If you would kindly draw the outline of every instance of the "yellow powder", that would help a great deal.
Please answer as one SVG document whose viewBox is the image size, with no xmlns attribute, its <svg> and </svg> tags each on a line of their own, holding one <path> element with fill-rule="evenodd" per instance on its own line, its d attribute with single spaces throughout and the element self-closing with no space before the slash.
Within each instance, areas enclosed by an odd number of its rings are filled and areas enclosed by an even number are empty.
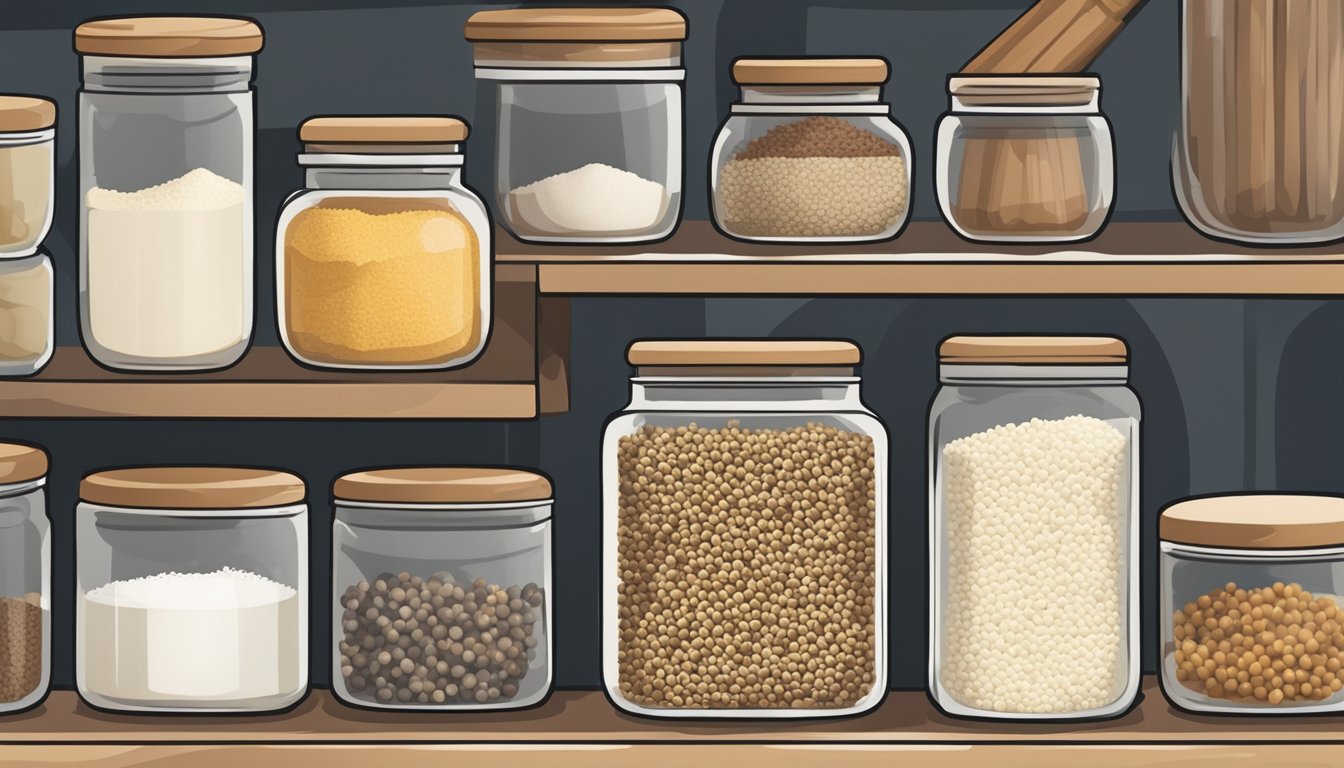
<svg viewBox="0 0 1344 768">
<path fill-rule="evenodd" d="M 447 362 L 475 349 L 481 338 L 479 239 L 466 220 L 454 209 L 422 207 L 376 214 L 354 208 L 316 207 L 299 212 L 290 223 L 285 235 L 287 336 L 296 353 L 316 363 L 406 364 L 425 365 Z M 346 199 L 329 203 L 347 205 L 357 201 Z"/>
</svg>

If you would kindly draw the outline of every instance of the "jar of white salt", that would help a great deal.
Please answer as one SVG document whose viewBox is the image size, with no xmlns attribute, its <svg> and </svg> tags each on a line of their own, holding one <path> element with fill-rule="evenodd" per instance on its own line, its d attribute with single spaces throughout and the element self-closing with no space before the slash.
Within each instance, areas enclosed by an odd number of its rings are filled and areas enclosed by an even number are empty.
<svg viewBox="0 0 1344 768">
<path fill-rule="evenodd" d="M 81 330 L 86 347 L 97 361 L 110 368 L 163 371 L 218 369 L 235 363 L 248 347 L 253 323 L 253 56 L 263 47 L 261 27 L 246 19 L 198 17 L 136 17 L 87 21 L 75 30 L 75 48 L 82 56 L 82 86 L 79 96 L 81 230 L 80 247 Z"/>
<path fill-rule="evenodd" d="M 308 682 L 308 551 L 305 488 L 301 478 L 275 470 L 216 467 L 169 467 L 104 470 L 83 478 L 76 516 L 76 684 L 81 697 L 94 706 L 112 710 L 158 712 L 257 712 L 283 709 L 304 697 Z"/>
<path fill-rule="evenodd" d="M 930 410 L 930 581 L 931 591 L 929 691 L 937 706 L 951 715 L 1011 719 L 1084 719 L 1117 716 L 1134 703 L 1140 681 L 1138 512 L 1140 403 L 1127 384 L 1128 351 L 1123 340 L 1107 337 L 995 337 L 950 337 L 939 348 L 941 388 Z"/>
<path fill-rule="evenodd" d="M 473 43 L 477 79 L 495 82 L 498 95 L 496 201 L 500 220 L 514 236 L 524 241 L 615 243 L 649 242 L 669 237 L 680 219 L 683 166 L 683 137 L 681 45 L 686 37 L 686 18 L 671 8 L 538 8 L 482 11 L 471 16 L 465 26 L 466 39 Z"/>
</svg>

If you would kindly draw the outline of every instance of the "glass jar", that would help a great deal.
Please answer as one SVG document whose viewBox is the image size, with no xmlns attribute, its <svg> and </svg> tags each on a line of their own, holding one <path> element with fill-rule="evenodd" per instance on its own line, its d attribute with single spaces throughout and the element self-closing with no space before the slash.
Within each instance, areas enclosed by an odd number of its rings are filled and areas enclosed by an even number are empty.
<svg viewBox="0 0 1344 768">
<path fill-rule="evenodd" d="M 1320 243 L 1344 238 L 1344 149 L 1337 125 L 1344 108 L 1344 79 L 1338 75 L 1337 51 L 1344 49 L 1344 19 L 1338 0 L 1294 0 L 1290 2 L 1254 3 L 1241 0 L 1183 0 L 1181 124 L 1172 159 L 1173 185 L 1181 210 L 1190 223 L 1206 235 L 1256 244 L 1281 245 Z"/>
<path fill-rule="evenodd" d="M 1118 716 L 1135 701 L 1140 679 L 1139 630 L 1139 401 L 1127 385 L 1127 349 L 1120 339 L 1101 337 L 951 337 L 940 346 L 940 388 L 930 411 L 930 638 L 929 691 L 937 706 L 951 715 L 1012 719 L 1082 719 Z"/>
<path fill-rule="evenodd" d="M 501 222 L 517 239 L 536 242 L 607 243 L 651 242 L 670 236 L 681 216 L 683 173 L 683 126 L 681 45 L 686 36 L 686 18 L 671 8 L 535 8 L 479 11 L 466 22 L 466 38 L 473 43 L 477 79 L 495 81 L 498 91 L 496 197 Z"/>
<path fill-rule="evenodd" d="M 1168 506 L 1160 515 L 1161 685 L 1170 703 L 1185 711 L 1252 715 L 1337 713 L 1344 709 L 1344 507 L 1344 499 L 1326 496 L 1245 494 L 1184 500 Z"/>
<path fill-rule="evenodd" d="M 886 240 L 898 236 L 909 218 L 912 157 L 907 135 L 881 100 L 881 91 L 888 78 L 889 64 L 882 58 L 805 58 L 801 59 L 739 59 L 733 63 L 733 80 L 742 88 L 741 97 L 720 129 L 711 157 L 711 196 L 715 223 L 725 234 L 739 239 L 778 242 L 853 242 Z"/>
<path fill-rule="evenodd" d="M 56 107 L 54 103 L 44 98 L 0 94 L 0 259 L 33 254 L 48 232 L 52 223 L 54 203 L 54 154 Z"/>
<path fill-rule="evenodd" d="M 243 19 L 142 17 L 89 21 L 76 29 L 75 48 L 82 55 L 83 85 L 79 93 L 81 234 L 80 243 L 80 311 L 83 342 L 95 360 L 108 368 L 157 371 L 218 369 L 235 363 L 247 349 L 253 325 L 253 56 L 262 46 L 262 31 L 255 23 Z"/>
<path fill-rule="evenodd" d="M 304 697 L 308 681 L 308 543 L 303 481 L 293 475 L 271 470 L 216 467 L 169 467 L 104 470 L 83 478 L 76 518 L 76 684 L 81 697 L 94 707 L 120 711 L 165 712 L 259 712 L 283 709 Z"/>
<path fill-rule="evenodd" d="M 1109 121 L 1099 110 L 1100 80 L 1092 76 L 980 76 L 949 78 L 950 111 L 944 114 L 938 126 L 936 182 L 939 206 L 945 220 L 962 237 L 972 241 L 1054 243 L 1083 241 L 1097 235 L 1110 215 L 1115 189 L 1114 149 Z"/>
<path fill-rule="evenodd" d="M 54 316 L 53 271 L 50 259 L 47 254 L 40 251 L 28 257 L 0 260 L 0 376 L 27 376 L 38 372 L 49 362 L 54 351 Z"/>
<path fill-rule="evenodd" d="M 607 423 L 602 449 L 603 533 L 603 678 L 608 695 L 622 709 L 638 715 L 694 718 L 842 716 L 864 712 L 880 702 L 886 689 L 886 543 L 888 442 L 885 428 L 860 400 L 859 347 L 840 341 L 693 341 L 635 342 L 628 361 L 638 368 L 627 407 Z"/>
<path fill-rule="evenodd" d="M 551 649 L 552 487 L 542 475 L 515 469 L 425 467 L 354 472 L 338 478 L 333 491 L 336 509 L 333 537 L 334 582 L 332 687 L 342 701 L 358 707 L 443 711 L 523 708 L 539 703 L 549 695 L 552 678 Z"/>
<path fill-rule="evenodd" d="M 491 310 L 492 226 L 483 202 L 462 183 L 460 142 L 467 138 L 467 124 L 453 117 L 321 117 L 305 121 L 298 132 L 306 147 L 298 162 L 306 168 L 306 189 L 289 197 L 281 211 L 276 234 L 277 307 L 283 344 L 301 363 L 332 368 L 403 370 L 441 369 L 467 364 L 479 355 L 488 337 Z"/>
<path fill-rule="evenodd" d="M 48 464 L 47 454 L 38 447 L 0 442 L 0 638 L 0 713 L 9 713 L 30 708 L 42 700 L 48 692 L 51 660 L 50 539 L 44 489 Z"/>
</svg>

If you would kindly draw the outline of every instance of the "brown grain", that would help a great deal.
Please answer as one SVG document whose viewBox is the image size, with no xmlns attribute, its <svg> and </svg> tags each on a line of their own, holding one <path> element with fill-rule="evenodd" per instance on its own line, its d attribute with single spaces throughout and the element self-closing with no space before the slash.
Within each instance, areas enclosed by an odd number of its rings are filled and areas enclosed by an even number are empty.
<svg viewBox="0 0 1344 768">
<path fill-rule="evenodd" d="M 0 599 L 0 703 L 15 702 L 33 692 L 40 684 L 42 673 L 43 637 L 43 619 L 39 594 L 31 593 L 22 598 L 5 597 Z"/>
</svg>

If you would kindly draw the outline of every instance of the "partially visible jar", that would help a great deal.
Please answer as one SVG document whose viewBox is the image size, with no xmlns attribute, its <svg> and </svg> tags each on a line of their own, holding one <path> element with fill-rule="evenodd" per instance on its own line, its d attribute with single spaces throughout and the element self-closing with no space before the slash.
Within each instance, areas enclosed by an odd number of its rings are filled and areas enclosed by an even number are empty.
<svg viewBox="0 0 1344 768">
<path fill-rule="evenodd" d="M 489 334 L 492 283 L 492 228 L 486 206 L 463 182 L 460 143 L 468 137 L 468 125 L 455 117 L 321 117 L 305 121 L 298 132 L 306 151 L 298 159 L 306 169 L 306 188 L 287 199 L 276 227 L 277 310 L 282 340 L 289 352 L 305 364 L 334 368 L 404 370 L 442 369 L 467 364 L 479 356 Z"/>
<path fill-rule="evenodd" d="M 31 708 L 45 697 L 49 686 L 51 653 L 50 540 L 44 489 L 48 467 L 47 453 L 37 447 L 11 443 L 0 443 L 0 714 Z"/>
<path fill-rule="evenodd" d="M 496 150 L 496 203 L 502 224 L 518 239 L 532 242 L 625 243 L 657 241 L 670 235 L 679 222 L 682 205 L 683 163 L 683 110 L 681 50 L 686 34 L 686 18 L 671 8 L 537 8 L 477 11 L 466 23 L 465 36 L 473 45 L 477 79 L 495 81 L 498 98 Z"/>
<path fill-rule="evenodd" d="M 738 59 L 732 66 L 733 79 L 741 88 L 741 98 L 721 128 L 711 156 L 711 186 L 714 219 L 719 228 L 731 237 L 770 242 L 859 242 L 896 238 L 908 220 L 913 162 L 908 136 L 881 100 L 890 66 L 881 58 L 802 58 L 798 59 Z"/>
<path fill-rule="evenodd" d="M 1344 77 L 1340 76 L 1339 52 L 1344 49 L 1344 17 L 1339 0 L 1183 0 L 1181 122 L 1171 163 L 1176 197 L 1187 220 L 1205 235 L 1261 245 L 1319 244 L 1344 238 L 1344 148 L 1339 125 L 1344 109 Z"/>
<path fill-rule="evenodd" d="M 219 369 L 235 363 L 248 347 L 253 325 L 253 57 L 262 47 L 262 30 L 246 19 L 199 17 L 138 17 L 87 21 L 75 31 L 75 49 L 82 55 L 83 85 L 79 93 L 81 231 L 80 236 L 81 331 L 84 343 L 95 360 L 108 368 L 163 371 Z"/>
<path fill-rule="evenodd" d="M 1111 127 L 1099 108 L 1100 80 L 1093 76 L 956 76 L 949 78 L 950 111 L 944 114 L 938 125 L 936 183 L 939 206 L 945 220 L 961 236 L 971 241 L 1056 243 L 1082 241 L 1097 235 L 1109 217 L 1115 193 L 1115 161 Z"/>
<path fill-rule="evenodd" d="M 0 376 L 25 376 L 37 373 L 49 362 L 54 351 L 54 314 L 53 271 L 50 257 L 45 253 L 40 251 L 28 257 L 0 260 Z"/>
<path fill-rule="evenodd" d="M 0 94 L 0 259 L 33 254 L 48 232 L 52 223 L 54 203 L 54 153 L 56 104 L 44 98 Z"/>
</svg>

